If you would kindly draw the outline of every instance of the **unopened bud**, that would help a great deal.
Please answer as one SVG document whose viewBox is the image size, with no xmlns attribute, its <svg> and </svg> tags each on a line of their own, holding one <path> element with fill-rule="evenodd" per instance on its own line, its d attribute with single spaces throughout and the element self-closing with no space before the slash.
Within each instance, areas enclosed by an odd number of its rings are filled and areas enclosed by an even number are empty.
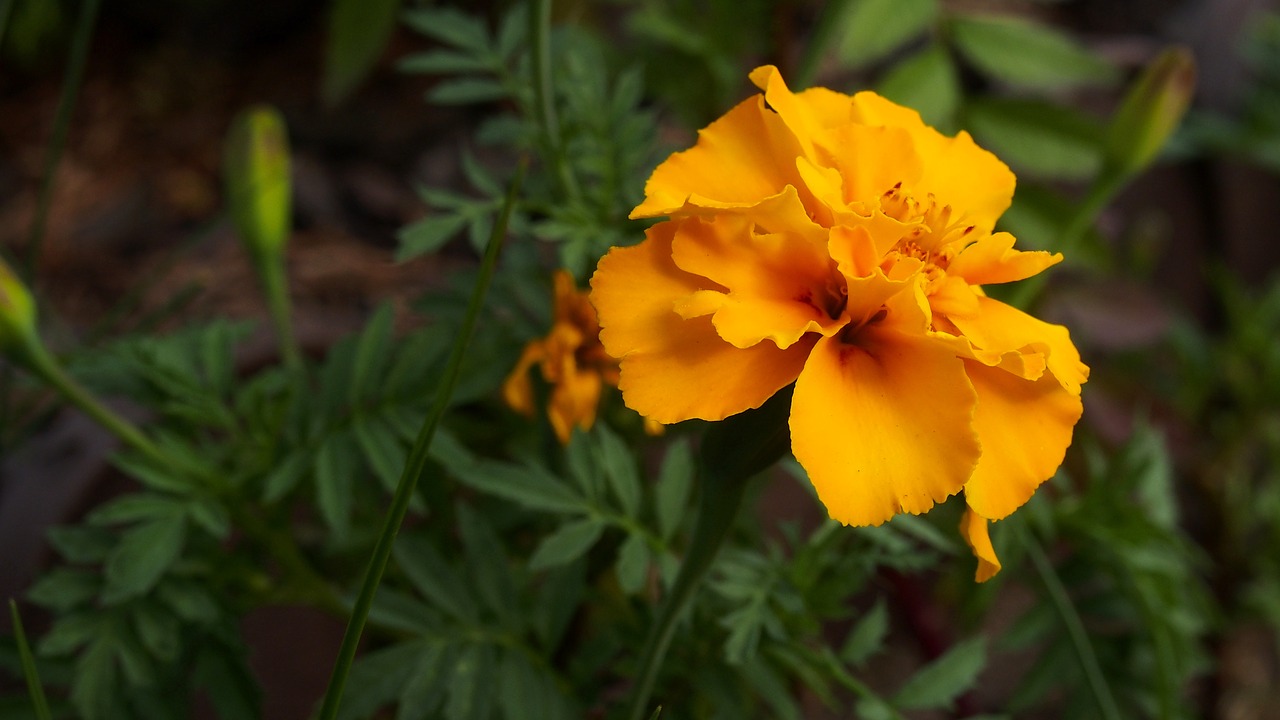
<svg viewBox="0 0 1280 720">
<path fill-rule="evenodd" d="M 244 243 L 256 260 L 280 254 L 290 231 L 291 217 L 291 189 L 289 144 L 285 124 L 279 112 L 270 107 L 258 106 L 243 111 L 233 121 L 226 143 L 224 158 L 224 169 L 227 197 L 233 219 Z"/>
<path fill-rule="evenodd" d="M 11 356 L 24 353 L 31 347 L 36 338 L 36 311 L 34 302 L 28 290 L 4 262 L 0 259 L 0 352 Z"/>
<path fill-rule="evenodd" d="M 1146 168 L 1154 159 L 1179 124 L 1189 105 L 1196 83 L 1195 62 L 1189 50 L 1178 46 L 1164 51 L 1146 68 L 1130 90 L 1111 122 L 1106 140 L 1105 155 L 1108 169 L 1120 175 L 1132 175 Z"/>
</svg>

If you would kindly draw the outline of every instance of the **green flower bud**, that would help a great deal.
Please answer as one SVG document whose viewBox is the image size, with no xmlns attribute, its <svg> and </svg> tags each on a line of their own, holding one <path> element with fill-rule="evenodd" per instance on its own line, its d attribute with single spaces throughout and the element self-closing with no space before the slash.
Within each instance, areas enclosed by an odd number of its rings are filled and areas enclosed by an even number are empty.
<svg viewBox="0 0 1280 720">
<path fill-rule="evenodd" d="M 241 112 L 232 123 L 224 150 L 224 170 L 228 202 L 237 230 L 250 253 L 258 260 L 280 255 L 290 231 L 291 219 L 291 189 L 289 145 L 285 124 L 279 112 L 267 106 L 257 106 Z"/>
<path fill-rule="evenodd" d="M 31 347 L 38 342 L 36 335 L 36 311 L 35 304 L 28 290 L 3 260 L 0 260 L 0 352 L 9 355 L 11 359 L 20 360 L 24 358 Z"/>
<path fill-rule="evenodd" d="M 1147 67 L 1132 87 L 1111 122 L 1106 140 L 1105 155 L 1108 170 L 1122 176 L 1132 175 L 1146 168 L 1153 160 L 1177 127 L 1186 111 L 1194 91 L 1196 80 L 1195 64 L 1190 51 L 1184 48 L 1174 47 L 1166 50 Z"/>
</svg>

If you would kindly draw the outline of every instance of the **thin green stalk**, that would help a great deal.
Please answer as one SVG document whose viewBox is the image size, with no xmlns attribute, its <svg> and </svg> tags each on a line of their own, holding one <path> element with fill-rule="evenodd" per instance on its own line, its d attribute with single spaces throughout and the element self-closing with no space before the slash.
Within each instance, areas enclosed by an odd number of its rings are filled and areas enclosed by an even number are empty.
<svg viewBox="0 0 1280 720">
<path fill-rule="evenodd" d="M 844 15 L 851 0 L 833 0 L 825 3 L 814 25 L 813 33 L 805 47 L 805 51 L 790 80 L 793 88 L 800 90 L 810 87 L 815 80 L 818 68 L 823 58 L 829 51 L 833 43 L 843 29 L 840 20 Z"/>
<path fill-rule="evenodd" d="M 576 180 L 568 166 L 563 147 L 561 130 L 556 110 L 550 48 L 551 0 L 535 0 L 533 9 L 529 16 L 535 112 L 543 137 L 543 143 L 555 177 L 565 198 L 569 200 L 576 200 L 581 196 Z"/>
<path fill-rule="evenodd" d="M 1091 187 L 1083 202 L 1078 207 L 1058 237 L 1057 245 L 1052 250 L 1068 255 L 1074 252 L 1087 232 L 1095 223 L 1101 211 L 1107 207 L 1126 182 L 1127 176 L 1108 174 L 1098 178 Z M 1047 277 L 1044 273 L 1022 280 L 1009 295 L 1009 304 L 1022 309 L 1029 309 L 1043 289 Z"/>
<path fill-rule="evenodd" d="M 66 144 L 71 117 L 82 80 L 98 11 L 100 0 L 83 0 L 73 38 L 71 54 L 55 117 L 52 137 L 42 176 L 35 215 L 28 239 L 24 279 L 29 287 L 34 287 L 35 272 L 41 252 L 50 206 L 54 179 L 61 156 Z"/>
<path fill-rule="evenodd" d="M 758 409 L 730 417 L 713 425 L 704 438 L 700 451 L 699 473 L 702 483 L 694 529 L 688 553 L 682 563 L 671 591 L 663 601 L 642 650 L 628 717 L 632 720 L 643 720 L 646 716 L 649 702 L 658 673 L 680 619 L 688 609 L 699 585 L 711 566 L 727 536 L 742 500 L 748 480 L 774 463 L 789 450 L 790 442 L 787 420 L 791 397 L 790 388 L 777 393 Z"/>
<path fill-rule="evenodd" d="M 1069 637 L 1103 720 L 1121 720 L 1122 716 L 1111 692 L 1082 621 L 1055 570 L 1032 533 L 1024 527 L 1022 535 L 1026 551 L 1046 588 L 1050 600 L 1065 626 Z"/>
<path fill-rule="evenodd" d="M 9 605 L 15 639 L 25 680 L 27 685 L 29 695 L 38 720 L 51 720 L 51 715 L 48 704 L 33 656 L 25 634 L 16 602 L 11 597 Z"/>
<path fill-rule="evenodd" d="M 456 338 L 432 408 L 424 422 L 411 450 L 376 545 L 344 635 L 319 715 L 319 720 L 335 720 L 349 672 L 379 584 L 388 564 L 394 542 L 408 509 L 409 503 L 427 462 L 430 443 L 446 410 L 459 376 L 466 349 L 496 267 L 497 258 L 504 239 L 512 210 L 517 200 L 525 169 L 523 160 L 510 185 L 501 214 L 494 226 L 467 309 L 462 326 Z"/>
<path fill-rule="evenodd" d="M 262 280 L 270 313 L 276 330 L 280 351 L 285 365 L 295 377 L 300 377 L 303 366 L 302 355 L 292 327 L 292 316 L 283 256 L 278 254 L 259 262 Z"/>
<path fill-rule="evenodd" d="M 138 428 L 103 405 L 66 373 L 42 345 L 32 341 L 24 350 L 25 367 L 61 394 L 72 404 L 84 412 L 126 444 L 132 447 L 163 467 L 173 466 L 172 460 L 138 430 Z"/>
</svg>

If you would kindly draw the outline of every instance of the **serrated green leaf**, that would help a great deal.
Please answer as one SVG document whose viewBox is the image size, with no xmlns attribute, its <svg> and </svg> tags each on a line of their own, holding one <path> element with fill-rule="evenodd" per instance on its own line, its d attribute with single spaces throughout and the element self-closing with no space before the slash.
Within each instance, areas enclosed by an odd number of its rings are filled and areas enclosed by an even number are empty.
<svg viewBox="0 0 1280 720">
<path fill-rule="evenodd" d="M 939 9 L 937 0 L 851 0 L 841 21 L 842 37 L 837 52 L 842 61 L 851 66 L 865 65 L 885 55 L 912 38 L 921 34 L 937 19 Z"/>
<path fill-rule="evenodd" d="M 925 122 L 932 126 L 945 129 L 953 125 L 961 97 L 959 74 L 949 52 L 940 44 L 935 43 L 898 63 L 882 78 L 878 89 L 881 95 L 895 102 L 917 110 Z"/>
<path fill-rule="evenodd" d="M 644 586 L 650 559 L 650 554 L 647 543 L 641 535 L 631 534 L 620 548 L 615 569 L 620 588 L 628 595 L 638 593 Z"/>
<path fill-rule="evenodd" d="M 881 650 L 889 630 L 889 619 L 886 605 L 882 597 L 858 622 L 850 632 L 840 652 L 840 659 L 851 665 L 858 666 Z"/>
<path fill-rule="evenodd" d="M 409 73 L 436 74 L 461 74 L 494 70 L 493 66 L 484 59 L 470 54 L 449 50 L 436 50 L 406 56 L 397 63 L 397 69 L 402 72 Z"/>
<path fill-rule="evenodd" d="M 988 98 L 970 101 L 964 112 L 965 124 L 981 144 L 996 153 L 1018 172 L 1053 179 L 1087 179 L 1093 176 L 1101 165 L 1100 124 L 1095 120 L 1072 109 L 1038 101 Z"/>
<path fill-rule="evenodd" d="M 414 664 L 410 678 L 403 688 L 400 696 L 396 720 L 425 720 L 433 715 L 443 702 L 447 685 L 450 680 L 450 675 L 446 668 L 451 668 L 456 654 L 456 649 L 452 646 L 446 646 L 440 643 L 424 643 L 422 651 Z"/>
<path fill-rule="evenodd" d="M 139 640 L 148 653 L 163 663 L 176 661 L 180 648 L 180 629 L 175 619 L 166 613 L 158 612 L 148 606 L 135 610 L 131 615 L 134 629 Z"/>
<path fill-rule="evenodd" d="M 445 717 L 449 720 L 488 720 L 495 702 L 495 695 L 492 690 L 495 685 L 493 681 L 494 669 L 493 650 L 487 645 L 467 645 L 461 651 L 453 666 L 445 709 Z"/>
<path fill-rule="evenodd" d="M 80 605 L 88 602 L 97 596 L 101 586 L 101 578 L 96 572 L 62 567 L 54 569 L 38 579 L 27 591 L 26 596 L 28 600 L 63 615 Z"/>
<path fill-rule="evenodd" d="M 168 579 L 156 588 L 157 597 L 180 618 L 193 623 L 210 623 L 217 619 L 221 613 L 220 609 L 213 595 L 204 587 L 195 583 L 175 582 Z"/>
<path fill-rule="evenodd" d="M 322 77 L 322 95 L 326 103 L 332 106 L 345 99 L 368 74 L 387 46 L 402 0 L 334 0 L 329 6 L 328 40 L 326 48 L 324 73 Z"/>
<path fill-rule="evenodd" d="M 407 450 L 398 439 L 392 428 L 375 416 L 357 418 L 351 425 L 365 462 L 378 478 L 384 489 L 391 493 L 395 491 L 407 461 Z"/>
<path fill-rule="evenodd" d="M 686 513 L 689 502 L 689 493 L 694 473 L 694 461 L 692 452 L 687 441 L 680 440 L 670 444 L 660 470 L 656 490 L 656 511 L 659 534 L 664 540 L 668 540 L 674 535 Z"/>
<path fill-rule="evenodd" d="M 924 667 L 907 681 L 894 696 L 894 704 L 903 709 L 950 708 L 955 698 L 971 688 L 986 664 L 986 638 L 978 637 L 957 644 L 937 659 Z"/>
<path fill-rule="evenodd" d="M 366 324 L 357 341 L 348 387 L 350 404 L 357 405 L 375 395 L 380 391 L 391 343 L 394 314 L 391 304 L 384 301 Z"/>
<path fill-rule="evenodd" d="M 454 105 L 483 103 L 506 99 L 509 95 L 507 89 L 497 81 L 486 78 L 474 77 L 465 77 L 442 81 L 426 93 L 427 102 L 443 105 Z"/>
<path fill-rule="evenodd" d="M 184 503 L 177 498 L 150 493 L 139 493 L 118 498 L 101 506 L 89 514 L 88 521 L 97 525 L 114 525 L 173 516 L 184 513 Z"/>
<path fill-rule="evenodd" d="M 371 607 L 369 617 L 371 622 L 389 629 L 397 630 L 416 635 L 426 635 L 434 632 L 439 622 L 439 614 L 430 606 L 391 587 L 380 587 Z"/>
<path fill-rule="evenodd" d="M 402 262 L 420 255 L 436 252 L 461 231 L 467 222 L 465 217 L 457 214 L 450 214 L 441 216 L 431 216 L 403 228 L 396 234 L 400 245 L 395 257 L 397 262 Z"/>
<path fill-rule="evenodd" d="M 486 460 L 478 462 L 450 467 L 460 482 L 474 489 L 515 502 L 531 509 L 552 512 L 578 512 L 585 508 L 585 501 L 567 485 L 537 466 L 523 466 Z"/>
<path fill-rule="evenodd" d="M 223 540 L 229 535 L 231 528 L 231 522 L 228 512 L 225 507 L 215 500 L 206 498 L 193 500 L 186 504 L 186 510 L 188 517 L 211 536 L 216 539 Z"/>
<path fill-rule="evenodd" d="M 298 452 L 280 461 L 264 481 L 263 500 L 268 503 L 275 503 L 289 493 L 298 483 L 307 472 L 314 458 L 303 452 Z"/>
<path fill-rule="evenodd" d="M 984 15 L 956 15 L 951 22 L 952 37 L 959 51 L 980 70 L 1008 83 L 1048 89 L 1087 85 L 1105 85 L 1115 81 L 1118 73 L 1113 66 L 1075 41 L 1071 36 L 1054 28 L 1027 20 L 1008 16 Z"/>
<path fill-rule="evenodd" d="M 113 546 L 114 534 L 107 529 L 88 526 L 87 525 L 54 527 L 49 529 L 46 536 L 50 543 L 62 557 L 70 562 L 90 564 L 103 562 Z"/>
<path fill-rule="evenodd" d="M 532 623 L 542 647 L 549 652 L 558 646 L 581 602 L 586 585 L 585 576 L 585 561 L 580 560 L 548 571 L 537 591 Z"/>
<path fill-rule="evenodd" d="M 641 484 L 635 460 L 625 442 L 601 422 L 596 428 L 596 435 L 600 456 L 600 464 L 624 515 L 629 518 L 637 518 L 640 512 L 641 498 Z"/>
<path fill-rule="evenodd" d="M 604 529 L 604 523 L 597 518 L 586 518 L 563 525 L 541 542 L 530 559 L 529 568 L 535 571 L 562 565 L 577 559 L 583 555 L 596 543 Z"/>
<path fill-rule="evenodd" d="M 411 680 L 413 671 L 422 653 L 425 644 L 420 641 L 410 641 L 367 653 L 358 659 L 351 667 L 347 685 L 338 714 L 339 720 L 360 720 L 377 716 L 377 711 L 398 698 L 406 684 Z"/>
<path fill-rule="evenodd" d="M 168 467 L 158 468 L 150 460 L 131 452 L 125 452 L 112 457 L 112 464 L 150 489 L 165 492 L 170 492 L 179 494 L 189 492 L 195 484 L 190 475 L 183 472 L 178 468 Z"/>
<path fill-rule="evenodd" d="M 102 599 L 104 603 L 111 604 L 140 595 L 150 590 L 164 573 L 180 555 L 185 541 L 187 521 L 185 512 L 154 519 L 132 528 L 123 535 L 120 542 L 107 558 L 104 568 L 105 582 Z"/>
<path fill-rule="evenodd" d="M 470 577 L 478 594 L 492 612 L 514 631 L 521 632 L 522 619 L 516 604 L 517 594 L 514 580 L 511 575 L 507 552 L 498 536 L 482 515 L 463 503 L 458 508 L 458 523 Z"/>
<path fill-rule="evenodd" d="M 461 165 L 463 173 L 469 183 L 478 191 L 487 197 L 502 197 L 504 189 L 499 181 L 482 165 L 476 159 L 470 152 L 464 151 L 461 156 Z"/>
<path fill-rule="evenodd" d="M 70 698 L 79 715 L 86 720 L 108 720 L 116 710 L 116 699 L 119 688 L 119 684 L 115 653 L 110 643 L 99 641 L 90 644 L 89 648 L 77 660 Z"/>
<path fill-rule="evenodd" d="M 321 515 L 325 522 L 339 539 L 344 539 L 349 534 L 354 486 L 354 475 L 357 464 L 357 448 L 349 435 L 343 431 L 332 436 L 322 444 L 315 456 L 316 502 Z"/>
<path fill-rule="evenodd" d="M 206 645 L 195 662 L 193 677 L 197 687 L 203 687 L 221 720 L 238 720 L 261 717 L 262 691 L 248 668 L 244 657 L 223 646 Z"/>
<path fill-rule="evenodd" d="M 410 10 L 402 15 L 407 25 L 422 34 L 454 47 L 477 51 L 486 51 L 489 44 L 488 34 L 482 20 L 472 15 L 452 9 L 439 9 L 430 8 Z"/>
<path fill-rule="evenodd" d="M 92 611 L 80 611 L 57 619 L 50 630 L 41 637 L 38 644 L 38 651 L 40 655 L 48 657 L 58 657 L 67 655 L 80 648 L 100 633 L 102 620 L 98 614 Z"/>
<path fill-rule="evenodd" d="M 397 540 L 393 550 L 397 564 L 423 596 L 435 606 L 460 619 L 471 621 L 476 619 L 476 603 L 467 591 L 465 583 L 427 539 L 417 534 L 402 534 Z"/>
</svg>

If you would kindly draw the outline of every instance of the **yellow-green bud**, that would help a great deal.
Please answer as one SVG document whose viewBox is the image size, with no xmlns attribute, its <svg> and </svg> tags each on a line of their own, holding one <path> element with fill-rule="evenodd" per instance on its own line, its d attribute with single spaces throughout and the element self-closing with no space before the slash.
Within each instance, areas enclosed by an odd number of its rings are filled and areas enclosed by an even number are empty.
<svg viewBox="0 0 1280 720">
<path fill-rule="evenodd" d="M 257 106 L 243 111 L 232 122 L 224 152 L 224 170 L 228 204 L 237 229 L 249 252 L 258 260 L 281 254 L 291 226 L 291 195 L 290 156 L 287 132 L 282 116 L 273 107 Z"/>
<path fill-rule="evenodd" d="M 36 340 L 36 311 L 35 304 L 28 290 L 3 260 L 0 260 L 0 352 L 13 356 L 17 353 L 25 353 Z"/>
<path fill-rule="evenodd" d="M 1146 168 L 1154 159 L 1179 124 L 1189 105 L 1196 83 L 1195 62 L 1189 50 L 1178 46 L 1164 51 L 1146 68 L 1130 90 L 1111 122 L 1106 140 L 1105 153 L 1107 169 L 1120 175 L 1132 175 Z"/>
</svg>

